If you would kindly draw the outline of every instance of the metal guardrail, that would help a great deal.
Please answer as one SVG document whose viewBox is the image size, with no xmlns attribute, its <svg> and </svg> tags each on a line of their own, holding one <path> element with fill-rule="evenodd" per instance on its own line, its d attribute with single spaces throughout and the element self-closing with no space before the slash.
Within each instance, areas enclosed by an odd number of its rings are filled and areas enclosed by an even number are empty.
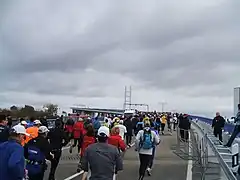
<svg viewBox="0 0 240 180">
<path fill-rule="evenodd" d="M 196 122 L 192 121 L 192 125 L 196 128 L 201 132 L 203 133 L 205 138 L 206 138 L 207 143 L 212 150 L 216 156 L 218 160 L 219 164 L 225 175 L 228 180 L 237 180 L 237 179 L 233 172 L 232 171 L 232 170 L 224 160 L 222 156 L 218 150 L 218 149 L 214 143 L 212 137 L 211 139 L 209 134 L 204 132 L 204 128 L 203 130 Z"/>
</svg>

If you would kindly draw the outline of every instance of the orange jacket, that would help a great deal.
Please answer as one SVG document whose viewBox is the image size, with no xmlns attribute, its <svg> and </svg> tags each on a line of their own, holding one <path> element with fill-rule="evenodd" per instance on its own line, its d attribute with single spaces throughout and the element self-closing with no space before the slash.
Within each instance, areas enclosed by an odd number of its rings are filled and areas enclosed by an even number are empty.
<svg viewBox="0 0 240 180">
<path fill-rule="evenodd" d="M 124 141 L 123 141 L 121 136 L 119 135 L 111 135 L 108 139 L 108 144 L 110 144 L 117 147 L 118 149 L 124 152 L 126 149 L 126 145 Z"/>
<path fill-rule="evenodd" d="M 27 143 L 32 139 L 37 137 L 38 135 L 38 127 L 34 126 L 32 127 L 30 127 L 26 129 L 26 133 L 30 134 L 30 136 L 26 136 L 25 144 L 26 143 Z"/>
</svg>

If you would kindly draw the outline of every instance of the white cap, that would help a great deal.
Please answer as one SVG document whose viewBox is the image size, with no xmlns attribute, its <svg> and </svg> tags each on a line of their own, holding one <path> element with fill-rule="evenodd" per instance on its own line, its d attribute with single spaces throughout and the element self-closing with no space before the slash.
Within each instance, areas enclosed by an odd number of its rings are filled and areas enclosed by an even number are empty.
<svg viewBox="0 0 240 180">
<path fill-rule="evenodd" d="M 41 133 L 39 134 L 44 133 L 50 132 L 49 131 L 49 129 L 45 126 L 40 126 L 38 129 L 38 133 Z"/>
<path fill-rule="evenodd" d="M 27 125 L 27 122 L 25 121 L 21 121 L 20 124 L 25 125 Z"/>
<path fill-rule="evenodd" d="M 78 120 L 79 121 L 83 121 L 83 118 L 80 117 Z"/>
<path fill-rule="evenodd" d="M 27 133 L 26 134 L 26 130 L 24 126 L 19 124 L 17 125 L 16 125 L 12 127 L 12 131 L 18 134 L 22 134 L 27 136 L 31 136 Z"/>
<path fill-rule="evenodd" d="M 35 120 L 34 123 L 36 125 L 41 124 L 41 121 L 39 120 Z"/>
<path fill-rule="evenodd" d="M 98 130 L 98 136 L 101 136 L 101 134 L 105 134 L 108 138 L 110 134 L 110 132 L 109 128 L 105 126 L 101 126 Z"/>
<path fill-rule="evenodd" d="M 122 124 L 123 124 L 123 120 L 120 120 L 119 123 Z"/>
</svg>

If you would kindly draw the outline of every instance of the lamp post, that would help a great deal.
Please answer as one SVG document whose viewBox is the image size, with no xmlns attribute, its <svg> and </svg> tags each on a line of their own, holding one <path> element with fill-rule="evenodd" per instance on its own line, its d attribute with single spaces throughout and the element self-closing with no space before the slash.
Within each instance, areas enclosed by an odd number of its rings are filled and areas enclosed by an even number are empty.
<svg viewBox="0 0 240 180">
<path fill-rule="evenodd" d="M 164 112 L 165 105 L 167 105 L 167 102 L 163 101 L 164 102 L 159 102 L 159 104 L 160 104 L 162 108 L 162 112 Z"/>
</svg>

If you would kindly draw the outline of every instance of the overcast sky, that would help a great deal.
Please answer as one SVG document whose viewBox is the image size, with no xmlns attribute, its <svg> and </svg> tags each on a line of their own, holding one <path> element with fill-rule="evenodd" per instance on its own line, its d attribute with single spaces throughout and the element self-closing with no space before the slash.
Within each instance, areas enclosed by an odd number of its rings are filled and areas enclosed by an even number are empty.
<svg viewBox="0 0 240 180">
<path fill-rule="evenodd" d="M 89 1 L 83 0 L 26 0 L 22 1 L 0 0 L 0 7 L 0 107 L 7 107 L 14 105 L 32 104 L 38 107 L 47 102 L 56 103 L 65 111 L 74 104 L 84 104 L 91 107 L 116 108 L 122 108 L 124 99 L 124 86 L 132 85 L 132 103 L 148 103 L 151 109 L 161 110 L 159 102 L 166 101 L 166 110 L 175 110 L 211 116 L 217 111 L 230 115 L 233 111 L 233 87 L 240 85 L 240 0 L 114 0 L 93 0 Z"/>
</svg>

